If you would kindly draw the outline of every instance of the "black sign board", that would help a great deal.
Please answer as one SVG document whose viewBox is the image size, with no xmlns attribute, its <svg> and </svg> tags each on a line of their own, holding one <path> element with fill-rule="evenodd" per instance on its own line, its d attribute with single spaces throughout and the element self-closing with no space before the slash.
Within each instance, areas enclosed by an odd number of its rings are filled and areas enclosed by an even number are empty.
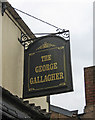
<svg viewBox="0 0 95 120">
<path fill-rule="evenodd" d="M 24 51 L 24 84 L 23 97 L 26 98 L 43 96 L 60 93 L 68 92 L 73 90 L 72 79 L 71 67 L 70 56 L 70 41 L 68 40 L 64 40 L 63 38 L 56 36 L 46 36 L 48 37 L 43 37 L 32 44 L 31 43 L 28 49 Z"/>
</svg>

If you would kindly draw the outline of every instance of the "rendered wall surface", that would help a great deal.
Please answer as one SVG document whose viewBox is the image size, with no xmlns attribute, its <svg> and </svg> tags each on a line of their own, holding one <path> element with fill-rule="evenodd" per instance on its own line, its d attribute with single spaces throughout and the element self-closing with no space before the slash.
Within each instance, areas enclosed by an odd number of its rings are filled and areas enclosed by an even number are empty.
<svg viewBox="0 0 95 120">
<path fill-rule="evenodd" d="M 20 31 L 15 25 L 8 17 L 5 13 L 4 16 L 2 18 L 2 65 L 3 69 L 2 70 L 3 74 L 2 79 L 2 86 L 7 89 L 14 94 L 17 94 L 20 98 L 22 95 L 22 91 L 23 87 L 22 89 L 23 83 L 23 54 L 24 50 L 20 43 L 18 42 L 18 38 L 19 38 L 21 33 Z"/>
<path fill-rule="evenodd" d="M 43 97 L 33 98 L 27 99 L 25 100 L 29 100 L 29 103 L 35 103 L 36 106 L 41 106 L 41 109 L 46 109 L 47 112 L 49 112 L 49 104 L 45 101 L 47 101 L 47 97 L 45 96 Z"/>
<path fill-rule="evenodd" d="M 23 81 L 24 59 L 24 47 L 19 43 L 18 38 L 22 37 L 21 36 L 21 32 L 18 28 L 13 22 L 14 21 L 15 21 L 9 13 L 8 13 L 12 20 L 4 13 L 4 16 L 0 13 L 0 86 L 4 87 L 6 89 L 12 93 L 13 95 L 17 95 L 17 96 L 22 98 L 23 94 Z M 46 102 L 46 98 L 48 97 L 44 96 L 46 97 L 34 98 L 28 99 L 29 101 L 29 103 L 35 103 L 35 105 L 40 106 L 41 106 L 42 109 L 46 109 L 48 112 L 48 103 Z M 1 12 L 1 6 L 0 8 L 0 12 Z"/>
</svg>

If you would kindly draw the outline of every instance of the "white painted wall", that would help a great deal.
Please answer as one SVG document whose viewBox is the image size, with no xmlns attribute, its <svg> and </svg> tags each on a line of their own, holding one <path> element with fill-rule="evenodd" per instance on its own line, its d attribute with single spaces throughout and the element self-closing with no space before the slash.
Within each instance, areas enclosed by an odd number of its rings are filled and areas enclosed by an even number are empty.
<svg viewBox="0 0 95 120">
<path fill-rule="evenodd" d="M 24 49 L 22 45 L 18 42 L 18 38 L 20 38 L 21 34 L 20 30 L 18 28 L 6 14 L 5 13 L 3 17 L 0 12 L 0 81 L 0 86 L 4 87 L 6 89 L 12 93 L 12 94 L 17 95 L 17 96 L 22 98 L 23 90 L 23 79 L 24 57 Z M 45 97 L 34 98 L 28 99 L 29 101 L 29 103 L 35 103 L 35 105 L 40 106 L 41 106 L 42 109 L 46 109 L 48 112 L 48 103 L 46 101 L 46 97 L 47 99 L 46 95 Z M 14 20 L 11 16 L 10 17 Z M 1 13 L 1 9 L 0 11 Z"/>
<path fill-rule="evenodd" d="M 45 95 L 44 97 L 40 97 L 36 98 L 24 99 L 29 101 L 29 103 L 35 103 L 36 106 L 41 106 L 41 109 L 46 109 L 47 112 L 49 112 L 49 104 L 45 101 L 47 101 L 47 97 Z"/>
<path fill-rule="evenodd" d="M 24 49 L 18 41 L 19 36 L 20 38 L 21 33 L 20 31 L 16 26 L 8 17 L 5 13 L 4 16 L 2 18 L 2 64 L 3 68 L 2 69 L 3 75 L 2 86 L 7 89 L 14 94 L 20 96 L 18 97 L 22 97 L 23 83 L 23 61 L 24 53 Z"/>
</svg>

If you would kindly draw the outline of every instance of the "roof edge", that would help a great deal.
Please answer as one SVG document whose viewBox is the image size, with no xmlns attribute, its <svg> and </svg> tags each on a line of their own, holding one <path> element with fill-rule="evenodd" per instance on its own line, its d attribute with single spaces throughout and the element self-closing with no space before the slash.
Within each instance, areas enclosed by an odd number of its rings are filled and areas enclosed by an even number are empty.
<svg viewBox="0 0 95 120">
<path fill-rule="evenodd" d="M 25 32 L 29 37 L 33 39 L 37 37 L 33 34 L 33 33 L 28 26 L 20 16 L 16 11 L 11 5 L 8 1 L 4 2 L 1 2 L 6 5 L 6 9 L 4 9 L 8 11 L 8 12 L 19 25 L 23 30 L 24 32 L 25 30 Z"/>
</svg>

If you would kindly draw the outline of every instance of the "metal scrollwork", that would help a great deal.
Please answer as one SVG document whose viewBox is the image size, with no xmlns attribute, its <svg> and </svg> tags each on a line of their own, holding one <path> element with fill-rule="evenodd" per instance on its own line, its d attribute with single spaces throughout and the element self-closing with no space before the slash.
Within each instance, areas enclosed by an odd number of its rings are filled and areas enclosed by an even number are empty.
<svg viewBox="0 0 95 120">
<path fill-rule="evenodd" d="M 22 33 L 21 34 L 21 38 L 19 39 L 18 37 L 18 40 L 24 47 L 26 50 L 28 48 L 29 44 L 33 42 L 33 41 L 29 39 L 29 38 L 26 34 Z"/>
<path fill-rule="evenodd" d="M 18 41 L 24 46 L 25 49 L 27 49 L 30 44 L 33 43 L 33 40 L 35 41 L 36 39 L 42 38 L 42 36 L 41 37 L 35 38 L 34 39 L 29 39 L 29 37 L 25 34 L 24 33 L 21 33 L 21 38 L 20 39 L 18 38 Z M 60 36 L 63 37 L 65 40 L 70 40 L 70 33 L 69 30 L 65 30 L 64 28 L 63 30 L 60 31 L 60 29 L 56 30 L 59 31 L 59 32 L 56 33 L 51 33 L 46 36 L 52 36 L 52 35 Z M 41 46 L 40 48 L 37 49 L 42 49 L 41 47 L 44 47 L 45 48 L 45 47 L 49 47 L 52 46 L 51 44 L 45 43 L 44 46 Z M 45 33 L 45 34 L 47 34 Z M 42 34 L 42 33 L 41 33 Z M 44 34 L 44 33 L 43 33 Z M 43 36 L 44 37 L 44 36 Z M 53 46 L 54 46 L 54 45 Z"/>
<path fill-rule="evenodd" d="M 63 28 L 63 31 L 59 31 L 57 35 L 62 37 L 66 40 L 69 40 L 70 38 L 70 34 L 69 30 L 64 30 Z"/>
<path fill-rule="evenodd" d="M 21 37 L 23 41 L 24 41 L 28 40 L 28 36 L 25 34 L 21 33 Z"/>
<path fill-rule="evenodd" d="M 47 42 L 43 42 L 45 43 L 43 44 L 38 48 L 35 50 L 37 50 L 48 48 L 56 46 L 55 45 Z"/>
</svg>

